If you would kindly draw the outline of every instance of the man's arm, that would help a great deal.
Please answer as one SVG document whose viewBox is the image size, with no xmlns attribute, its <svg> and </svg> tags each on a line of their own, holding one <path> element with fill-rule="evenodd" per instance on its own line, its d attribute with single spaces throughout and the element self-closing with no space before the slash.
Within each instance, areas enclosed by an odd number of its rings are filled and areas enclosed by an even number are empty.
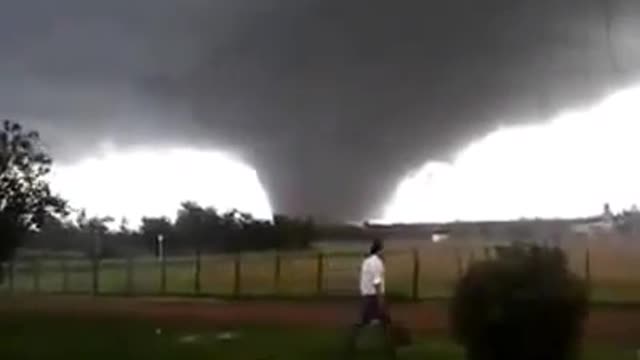
<svg viewBox="0 0 640 360">
<path fill-rule="evenodd" d="M 384 308 L 385 301 L 384 297 L 383 284 L 384 279 L 383 278 L 383 270 L 382 266 L 376 266 L 375 269 L 373 282 L 376 294 L 376 297 L 381 308 Z"/>
</svg>

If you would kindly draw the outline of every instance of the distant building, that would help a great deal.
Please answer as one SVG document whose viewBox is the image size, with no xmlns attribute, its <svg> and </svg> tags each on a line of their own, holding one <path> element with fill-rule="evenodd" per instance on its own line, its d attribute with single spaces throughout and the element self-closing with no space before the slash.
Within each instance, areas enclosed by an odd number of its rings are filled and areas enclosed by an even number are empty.
<svg viewBox="0 0 640 360">
<path fill-rule="evenodd" d="M 439 227 L 432 232 L 432 236 L 431 238 L 432 242 L 437 243 L 448 240 L 450 238 L 451 234 L 449 230 L 445 228 Z"/>
<path fill-rule="evenodd" d="M 614 231 L 616 223 L 616 219 L 610 208 L 610 204 L 605 204 L 603 214 L 596 218 L 588 220 L 588 221 L 575 224 L 572 227 L 572 232 L 577 234 L 589 236 L 589 237 L 599 235 L 610 233 Z"/>
</svg>

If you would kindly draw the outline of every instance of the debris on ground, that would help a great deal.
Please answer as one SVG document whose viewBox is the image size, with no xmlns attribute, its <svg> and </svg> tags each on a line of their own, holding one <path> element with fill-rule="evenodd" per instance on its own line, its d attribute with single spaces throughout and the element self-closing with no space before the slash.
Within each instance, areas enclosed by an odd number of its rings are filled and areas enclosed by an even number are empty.
<svg viewBox="0 0 640 360">
<path fill-rule="evenodd" d="M 236 339 L 239 337 L 239 334 L 235 332 L 220 332 L 216 337 L 218 340 L 223 341 L 228 341 Z"/>
<path fill-rule="evenodd" d="M 180 343 L 188 344 L 197 342 L 200 340 L 201 336 L 196 334 L 191 334 L 193 335 L 188 335 L 182 336 L 179 340 Z"/>
</svg>

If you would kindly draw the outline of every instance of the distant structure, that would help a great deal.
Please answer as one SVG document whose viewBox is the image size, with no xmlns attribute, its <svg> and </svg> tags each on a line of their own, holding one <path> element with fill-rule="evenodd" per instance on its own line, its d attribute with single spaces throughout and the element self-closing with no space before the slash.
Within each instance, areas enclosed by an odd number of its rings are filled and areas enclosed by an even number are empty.
<svg viewBox="0 0 640 360">
<path fill-rule="evenodd" d="M 445 241 L 449 239 L 451 235 L 450 230 L 444 227 L 438 227 L 433 230 L 432 234 L 431 239 L 433 243 L 437 243 Z"/>
<path fill-rule="evenodd" d="M 348 231 L 344 230 L 342 238 L 354 238 L 356 234 L 362 234 L 361 238 L 374 237 L 379 237 L 387 239 L 391 242 L 407 240 L 422 243 L 463 242 L 467 241 L 500 244 L 510 243 L 515 241 L 553 243 L 578 240 L 606 240 L 640 241 L 640 211 L 636 205 L 629 210 L 614 214 L 609 203 L 603 205 L 602 214 L 590 218 L 558 219 L 524 219 L 516 221 L 456 222 L 446 223 L 398 224 L 379 224 L 367 222 L 359 226 L 353 226 Z"/>
<path fill-rule="evenodd" d="M 613 224 L 615 221 L 615 217 L 612 212 L 609 204 L 607 202 L 604 206 L 604 209 L 602 217 L 604 222 L 608 222 Z"/>
<path fill-rule="evenodd" d="M 604 205 L 603 214 L 596 218 L 590 219 L 586 222 L 578 223 L 572 226 L 572 232 L 576 234 L 584 235 L 590 237 L 611 233 L 611 232 L 615 231 L 616 225 L 616 217 L 612 212 L 609 204 L 608 203 Z"/>
</svg>

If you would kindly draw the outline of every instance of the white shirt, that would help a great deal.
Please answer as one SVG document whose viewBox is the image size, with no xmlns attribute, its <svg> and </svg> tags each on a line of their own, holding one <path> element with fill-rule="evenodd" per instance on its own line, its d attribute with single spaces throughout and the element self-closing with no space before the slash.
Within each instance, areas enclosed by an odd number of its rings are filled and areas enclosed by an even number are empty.
<svg viewBox="0 0 640 360">
<path fill-rule="evenodd" d="M 375 285 L 380 285 L 381 292 L 384 293 L 385 289 L 384 273 L 385 271 L 384 264 L 378 255 L 370 255 L 362 262 L 360 277 L 360 287 L 361 295 L 365 296 L 376 295 Z"/>
</svg>

